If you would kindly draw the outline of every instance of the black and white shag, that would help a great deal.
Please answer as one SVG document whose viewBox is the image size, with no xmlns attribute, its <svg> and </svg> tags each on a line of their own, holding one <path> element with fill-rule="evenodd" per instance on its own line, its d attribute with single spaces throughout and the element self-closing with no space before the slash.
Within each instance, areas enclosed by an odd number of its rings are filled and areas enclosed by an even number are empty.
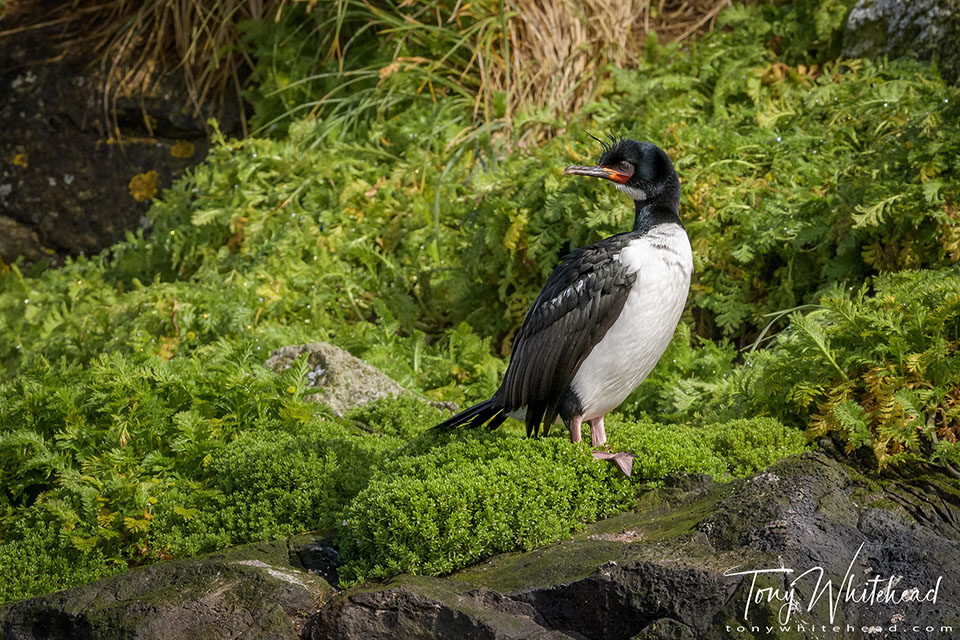
<svg viewBox="0 0 960 640">
<path fill-rule="evenodd" d="M 493 397 L 450 418 L 435 428 L 448 429 L 461 425 L 476 426 L 488 423 L 490 428 L 497 428 L 508 416 L 524 421 L 528 436 L 538 435 L 542 425 L 544 434 L 558 417 L 569 427 L 572 442 L 580 442 L 582 422 L 590 422 L 592 447 L 605 445 L 604 415 L 619 406 L 653 369 L 671 340 L 686 302 L 693 266 L 691 247 L 679 214 L 680 181 L 667 154 L 654 144 L 621 138 L 606 146 L 597 166 L 568 166 L 564 173 L 605 178 L 635 201 L 634 228 L 569 253 L 552 272 L 514 338 L 511 359 L 501 385 Z M 595 457 L 611 459 L 629 475 L 632 455 L 595 452 Z"/>
</svg>

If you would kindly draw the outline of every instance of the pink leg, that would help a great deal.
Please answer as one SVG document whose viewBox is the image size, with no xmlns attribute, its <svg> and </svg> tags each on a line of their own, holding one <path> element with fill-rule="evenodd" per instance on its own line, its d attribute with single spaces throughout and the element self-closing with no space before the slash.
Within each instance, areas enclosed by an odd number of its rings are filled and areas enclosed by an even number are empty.
<svg viewBox="0 0 960 640">
<path fill-rule="evenodd" d="M 600 417 L 590 421 L 591 429 L 591 442 L 593 447 L 598 447 L 604 445 L 606 442 L 606 437 L 604 423 L 604 416 Z"/>
<path fill-rule="evenodd" d="M 579 443 L 581 440 L 581 432 L 582 416 L 573 416 L 568 425 L 570 433 L 570 438 L 573 443 Z"/>
</svg>

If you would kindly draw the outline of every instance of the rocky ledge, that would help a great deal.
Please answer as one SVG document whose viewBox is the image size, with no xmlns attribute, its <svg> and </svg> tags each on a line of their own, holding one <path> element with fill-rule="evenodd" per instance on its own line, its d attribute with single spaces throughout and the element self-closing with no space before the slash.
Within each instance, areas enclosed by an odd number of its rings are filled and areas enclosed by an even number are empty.
<svg viewBox="0 0 960 640">
<path fill-rule="evenodd" d="M 70 590 L 0 607 L 0 632 L 6 638 L 311 638 L 316 640 L 425 638 L 502 639 L 860 638 L 869 637 L 953 638 L 960 630 L 960 483 L 937 476 L 877 478 L 863 475 L 843 461 L 819 451 L 787 458 L 757 476 L 722 485 L 704 477 L 673 477 L 662 487 L 648 492 L 634 510 L 595 524 L 570 539 L 539 550 L 501 555 L 445 578 L 400 576 L 390 581 L 337 591 L 322 576 L 335 580 L 329 566 L 336 553 L 312 536 L 243 547 L 198 559 L 169 562 L 132 571 Z"/>
</svg>

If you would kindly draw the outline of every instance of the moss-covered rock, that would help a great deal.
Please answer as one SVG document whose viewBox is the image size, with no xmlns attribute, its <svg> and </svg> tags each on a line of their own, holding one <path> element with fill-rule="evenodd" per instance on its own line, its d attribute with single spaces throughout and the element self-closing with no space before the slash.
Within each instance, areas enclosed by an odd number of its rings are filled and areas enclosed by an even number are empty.
<svg viewBox="0 0 960 640">
<path fill-rule="evenodd" d="M 911 637 L 947 637 L 960 621 L 960 484 L 939 476 L 867 477 L 836 457 L 817 451 L 787 458 L 757 475 L 720 484 L 705 476 L 669 475 L 662 486 L 643 493 L 633 510 L 593 524 L 561 542 L 529 551 L 503 554 L 446 577 L 402 575 L 384 583 L 365 583 L 336 594 L 316 573 L 321 567 L 301 564 L 305 549 L 333 551 L 310 536 L 248 546 L 194 560 L 169 562 L 111 577 L 87 586 L 0 607 L 0 633 L 15 638 L 140 637 L 307 637 L 321 640 L 420 638 L 653 640 L 743 638 L 821 638 L 824 624 L 837 639 L 862 638 L 864 628 L 897 626 L 899 632 L 920 625 Z M 777 589 L 782 598 L 794 579 L 796 605 L 785 622 L 784 600 L 760 589 Z M 873 578 L 879 591 L 871 605 L 863 602 L 863 589 L 870 593 Z M 884 601 L 883 590 L 892 582 L 895 602 Z M 857 601 L 849 601 L 841 586 L 854 588 Z M 815 590 L 824 591 L 828 579 L 834 591 L 815 599 Z M 827 599 L 840 598 L 833 620 Z M 913 589 L 920 600 L 902 599 L 905 591 Z M 790 569 L 756 576 L 746 571 Z"/>
<path fill-rule="evenodd" d="M 13 638 L 94 638 L 107 640 L 133 637 L 147 639 L 275 638 L 292 640 L 298 638 L 306 617 L 332 595 L 334 589 L 322 578 L 290 565 L 286 541 L 270 544 L 257 544 L 202 558 L 164 563 L 134 570 L 84 586 L 42 597 L 10 604 L 0 610 L 0 635 Z"/>
<path fill-rule="evenodd" d="M 264 365 L 278 372 L 288 369 L 302 354 L 306 354 L 310 370 L 307 376 L 312 386 L 321 389 L 307 398 L 328 405 L 336 415 L 342 416 L 350 409 L 368 404 L 385 397 L 395 397 L 410 392 L 374 367 L 353 356 L 341 348 L 326 342 L 317 342 L 300 345 L 285 346 L 274 351 Z"/>
<path fill-rule="evenodd" d="M 714 484 L 706 478 L 673 475 L 666 486 L 645 494 L 635 510 L 595 524 L 564 542 L 529 552 L 505 554 L 441 580 L 403 576 L 382 585 L 368 584 L 343 592 L 311 619 L 311 639 L 420 637 L 509 638 L 517 637 L 622 639 L 711 638 L 822 638 L 821 625 L 840 626 L 833 638 L 861 638 L 865 628 L 921 625 L 917 637 L 933 637 L 944 626 L 960 627 L 960 579 L 957 483 L 940 477 L 873 479 L 819 451 L 789 457 L 758 475 L 726 484 Z M 842 585 L 852 584 L 860 601 L 876 576 L 882 589 L 892 577 L 897 602 L 840 602 L 831 621 L 826 595 L 807 610 L 816 589 L 832 580 L 834 598 Z M 796 579 L 796 607 L 787 623 L 781 624 L 783 599 L 769 602 L 761 588 L 785 590 Z M 936 602 L 898 602 L 904 590 L 914 588 L 923 596 L 937 587 Z M 783 567 L 794 572 L 759 575 L 752 591 L 752 575 L 737 572 Z M 823 582 L 817 587 L 818 568 L 822 568 Z M 936 631 L 924 636 L 927 625 L 935 625 Z"/>
</svg>

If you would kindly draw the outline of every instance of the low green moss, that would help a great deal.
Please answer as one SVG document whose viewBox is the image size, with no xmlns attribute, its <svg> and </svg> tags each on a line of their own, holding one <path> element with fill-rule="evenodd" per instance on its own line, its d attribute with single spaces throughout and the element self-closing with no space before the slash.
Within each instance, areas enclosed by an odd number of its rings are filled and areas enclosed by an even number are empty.
<svg viewBox="0 0 960 640">
<path fill-rule="evenodd" d="M 804 450 L 806 440 L 798 430 L 787 428 L 777 420 L 768 418 L 740 419 L 727 422 L 695 426 L 680 424 L 655 424 L 627 421 L 615 415 L 607 421 L 610 447 L 617 451 L 631 451 L 638 455 L 634 462 L 635 472 L 645 479 L 660 479 L 670 473 L 705 473 L 721 480 L 730 475 L 741 477 L 765 468 L 783 457 Z"/>
<path fill-rule="evenodd" d="M 76 548 L 71 542 L 68 534 L 55 523 L 48 520 L 36 509 L 22 515 L 6 532 L 7 540 L 0 544 L 0 570 L 5 578 L 0 583 L 0 603 L 62 589 L 98 579 L 125 570 L 126 563 L 113 562 L 97 549 L 84 551 Z"/>
<path fill-rule="evenodd" d="M 419 455 L 398 457 L 387 464 L 347 508 L 344 515 L 346 523 L 341 539 L 341 552 L 347 562 L 340 575 L 346 581 L 408 573 L 441 574 L 460 568 L 498 552 L 531 548 L 568 534 L 573 527 L 623 509 L 632 494 L 630 482 L 616 476 L 608 465 L 597 465 L 584 449 L 558 438 L 535 440 L 500 434 L 465 433 L 457 440 Z"/>
<path fill-rule="evenodd" d="M 404 439 L 409 439 L 421 434 L 428 428 L 441 422 L 446 416 L 442 410 L 426 403 L 411 395 L 403 395 L 395 397 L 388 397 L 350 411 L 344 416 L 349 420 L 356 421 L 377 433 Z"/>
<path fill-rule="evenodd" d="M 769 418 L 755 418 L 753 419 L 740 419 L 709 425 L 702 428 L 707 432 L 705 436 L 712 450 L 721 457 L 732 474 L 737 477 L 744 477 L 755 473 L 768 467 L 786 456 L 798 453 L 806 448 L 807 439 L 795 429 L 786 427 L 777 420 Z"/>
<path fill-rule="evenodd" d="M 772 419 L 742 420 L 702 427 L 610 421 L 611 447 L 636 453 L 633 479 L 628 479 L 611 465 L 594 461 L 585 444 L 573 445 L 564 436 L 533 440 L 506 433 L 461 433 L 451 442 L 398 455 L 378 470 L 369 483 L 346 508 L 340 546 L 346 563 L 340 575 L 346 582 L 405 573 L 441 574 L 456 570 L 500 552 L 533 548 L 559 539 L 597 519 L 621 511 L 633 503 L 648 481 L 656 481 L 671 473 L 708 473 L 724 478 L 749 474 L 805 447 L 803 436 Z"/>
<path fill-rule="evenodd" d="M 311 422 L 293 434 L 280 431 L 247 431 L 213 454 L 202 480 L 190 483 L 176 483 L 162 496 L 155 509 L 150 539 L 151 547 L 161 554 L 184 557 L 257 540 L 282 538 L 308 530 L 331 528 L 344 504 L 365 487 L 384 453 L 399 444 L 393 438 L 371 438 L 351 432 L 341 423 Z"/>
</svg>

